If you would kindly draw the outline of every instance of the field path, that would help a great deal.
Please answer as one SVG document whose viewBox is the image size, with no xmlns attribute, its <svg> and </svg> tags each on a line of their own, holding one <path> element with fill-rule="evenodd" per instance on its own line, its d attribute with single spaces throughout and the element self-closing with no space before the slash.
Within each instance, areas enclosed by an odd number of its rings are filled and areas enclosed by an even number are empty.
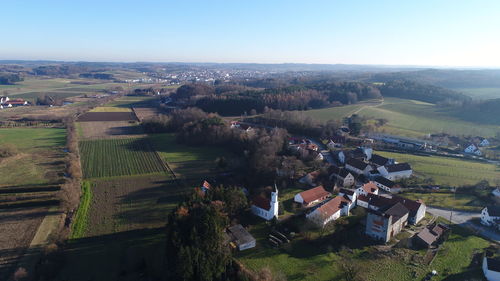
<svg viewBox="0 0 500 281">
<path fill-rule="evenodd" d="M 357 114 L 364 109 L 368 107 L 378 107 L 383 105 L 384 103 L 384 99 L 382 98 L 383 99 L 371 102 L 367 102 L 361 107 L 354 111 L 351 115 L 353 114 Z"/>
</svg>

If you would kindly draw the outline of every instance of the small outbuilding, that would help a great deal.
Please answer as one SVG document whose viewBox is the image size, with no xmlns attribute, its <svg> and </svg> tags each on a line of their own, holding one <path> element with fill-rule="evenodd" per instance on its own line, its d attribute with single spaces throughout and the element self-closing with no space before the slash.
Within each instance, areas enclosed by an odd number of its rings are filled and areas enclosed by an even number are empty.
<svg viewBox="0 0 500 281">
<path fill-rule="evenodd" d="M 228 228 L 227 231 L 228 234 L 230 239 L 230 245 L 231 245 L 241 251 L 252 248 L 256 246 L 256 241 L 254 237 L 240 224 L 238 224 Z"/>
</svg>

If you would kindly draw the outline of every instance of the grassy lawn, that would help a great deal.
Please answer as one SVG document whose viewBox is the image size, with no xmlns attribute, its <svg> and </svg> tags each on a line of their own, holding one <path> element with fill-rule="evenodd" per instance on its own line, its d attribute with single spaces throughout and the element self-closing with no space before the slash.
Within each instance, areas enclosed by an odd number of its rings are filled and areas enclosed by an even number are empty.
<svg viewBox="0 0 500 281">
<path fill-rule="evenodd" d="M 432 177 L 436 184 L 455 186 L 459 186 L 475 184 L 482 180 L 488 180 L 490 184 L 500 184 L 500 169 L 497 165 L 481 163 L 453 158 L 434 156 L 420 156 L 408 154 L 378 151 L 377 153 L 383 156 L 396 159 L 399 162 L 406 162 L 410 163 L 416 175 L 419 176 Z"/>
<path fill-rule="evenodd" d="M 448 108 L 444 108 L 428 103 L 411 100 L 392 98 L 385 98 L 383 105 L 377 106 L 370 106 L 352 105 L 316 110 L 305 111 L 306 115 L 322 120 L 340 119 L 351 114 L 359 109 L 358 114 L 370 119 L 388 119 L 388 124 L 381 128 L 381 132 L 403 135 L 413 137 L 423 136 L 430 133 L 445 132 L 458 135 L 470 135 L 493 136 L 500 130 L 500 125 L 492 123 L 488 125 L 479 122 L 465 121 L 468 120 L 476 120 L 475 116 L 467 116 L 462 110 L 459 115 L 457 110 L 451 110 Z M 499 116 L 490 116 L 495 120 Z"/>
<path fill-rule="evenodd" d="M 431 206 L 446 208 L 450 209 L 451 208 L 467 211 L 480 211 L 486 204 L 479 199 L 475 196 L 470 194 L 466 194 L 440 193 L 435 192 L 433 193 L 424 193 L 410 192 L 406 192 L 400 195 L 404 196 L 402 197 L 408 198 L 413 200 L 422 199 L 426 205 Z"/>
<path fill-rule="evenodd" d="M 14 145 L 18 150 L 18 154 L 0 161 L 0 171 L 2 171 L 2 177 L 0 177 L 0 185 L 14 185 L 43 184 L 57 181 L 64 169 L 64 154 L 63 150 L 66 136 L 65 129 L 45 128 L 10 128 L 6 129 L 0 129 L 0 145 L 7 144 Z"/>
<path fill-rule="evenodd" d="M 195 178 L 210 174 L 215 166 L 215 159 L 222 156 L 230 161 L 235 158 L 235 155 L 221 147 L 207 146 L 194 147 L 181 144 L 178 144 L 175 139 L 175 134 L 156 134 L 149 136 L 149 138 L 155 148 L 159 153 L 163 160 L 166 161 L 177 176 Z"/>
</svg>

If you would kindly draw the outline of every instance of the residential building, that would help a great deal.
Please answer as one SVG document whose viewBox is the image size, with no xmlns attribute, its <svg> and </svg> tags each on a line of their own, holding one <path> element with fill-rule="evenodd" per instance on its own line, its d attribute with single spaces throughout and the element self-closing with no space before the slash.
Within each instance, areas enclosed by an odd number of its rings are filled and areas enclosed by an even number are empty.
<svg viewBox="0 0 500 281">
<path fill-rule="evenodd" d="M 345 168 L 348 170 L 357 174 L 362 174 L 366 176 L 368 176 L 372 168 L 369 164 L 363 161 L 354 158 L 350 158 L 346 160 L 346 163 Z"/>
<path fill-rule="evenodd" d="M 407 163 L 397 163 L 399 164 L 395 164 L 384 166 L 382 166 L 377 168 L 381 175 L 386 178 L 393 181 L 395 180 L 407 178 L 411 177 L 411 176 L 413 172 L 411 166 Z"/>
<path fill-rule="evenodd" d="M 330 176 L 330 180 L 334 179 L 332 178 L 337 178 L 341 183 L 344 187 L 350 186 L 354 185 L 355 181 L 355 176 L 345 169 L 334 166 L 330 166 L 329 170 Z"/>
<path fill-rule="evenodd" d="M 401 186 L 398 184 L 384 177 L 381 176 L 377 176 L 373 181 L 379 188 L 389 192 L 392 193 L 399 193 L 401 190 Z"/>
<path fill-rule="evenodd" d="M 475 144 L 469 144 L 464 150 L 464 152 L 470 154 L 474 154 L 481 157 L 482 153 L 479 149 Z"/>
<path fill-rule="evenodd" d="M 277 219 L 278 215 L 279 206 L 278 199 L 278 190 L 275 185 L 274 191 L 270 195 L 270 199 L 260 195 L 253 198 L 251 208 L 252 213 L 266 220 L 271 220 L 276 217 Z"/>
<path fill-rule="evenodd" d="M 325 200 L 332 195 L 331 194 L 331 193 L 326 191 L 323 186 L 318 186 L 316 187 L 299 193 L 294 196 L 294 201 L 303 205 L 304 206 L 308 207 L 321 202 Z"/>
<path fill-rule="evenodd" d="M 311 186 L 315 186 L 316 184 L 315 185 L 316 180 L 320 174 L 320 171 L 318 170 L 316 171 L 310 172 L 300 179 L 299 178 L 299 182 L 303 184 L 307 184 Z"/>
<path fill-rule="evenodd" d="M 343 196 L 338 196 L 320 205 L 306 215 L 306 218 L 310 220 L 319 226 L 323 227 L 330 222 L 335 220 L 342 216 L 346 216 L 350 214 L 349 213 L 350 205 L 354 203 L 347 198 Z"/>
<path fill-rule="evenodd" d="M 369 182 L 357 188 L 356 191 L 357 195 L 363 195 L 367 196 L 369 194 L 373 194 L 378 195 L 379 189 L 376 184 L 372 182 Z"/>
<path fill-rule="evenodd" d="M 402 204 L 398 202 L 395 204 L 376 211 L 368 209 L 366 228 L 365 233 L 369 236 L 377 240 L 383 241 L 385 243 L 391 240 L 395 236 L 400 233 L 403 228 L 407 225 L 409 210 Z"/>
<path fill-rule="evenodd" d="M 415 244 L 425 248 L 428 248 L 439 243 L 445 234 L 448 232 L 449 228 L 443 224 L 436 224 L 425 228 L 416 235 L 414 237 Z"/>
<path fill-rule="evenodd" d="M 337 161 L 341 164 L 345 164 L 346 158 L 345 154 L 344 152 L 340 150 L 341 151 L 333 151 L 332 154 L 334 158 Z"/>
<path fill-rule="evenodd" d="M 500 229 L 500 206 L 496 205 L 492 205 L 485 207 L 481 212 L 481 222 L 483 225 L 490 226 L 499 227 Z"/>
<path fill-rule="evenodd" d="M 483 259 L 483 262 L 482 267 L 485 278 L 489 281 L 500 281 L 500 260 L 497 258 L 489 258 L 485 256 Z"/>
<path fill-rule="evenodd" d="M 389 165 L 394 164 L 394 160 L 381 156 L 377 154 L 373 154 L 370 160 L 370 162 L 378 167 L 381 166 Z"/>
<path fill-rule="evenodd" d="M 423 201 L 419 200 L 412 200 L 402 197 L 394 195 L 390 196 L 382 196 L 374 194 L 368 194 L 367 196 L 363 195 L 359 195 L 356 203 L 357 205 L 368 209 L 377 211 L 392 205 L 396 203 L 400 203 L 404 205 L 409 211 L 408 222 L 413 225 L 417 224 L 425 217 L 426 207 Z"/>
<path fill-rule="evenodd" d="M 492 191 L 493 196 L 497 198 L 500 198 L 500 187 L 498 187 Z"/>
<path fill-rule="evenodd" d="M 227 229 L 227 233 L 229 237 L 229 241 L 231 245 L 241 251 L 252 248 L 256 246 L 256 241 L 254 237 L 240 224 L 239 224 L 232 226 Z"/>
<path fill-rule="evenodd" d="M 348 199 L 353 203 L 349 205 L 349 211 L 354 207 L 356 206 L 357 197 L 358 195 L 355 190 L 343 188 L 340 188 L 338 196 L 340 196 Z"/>
</svg>

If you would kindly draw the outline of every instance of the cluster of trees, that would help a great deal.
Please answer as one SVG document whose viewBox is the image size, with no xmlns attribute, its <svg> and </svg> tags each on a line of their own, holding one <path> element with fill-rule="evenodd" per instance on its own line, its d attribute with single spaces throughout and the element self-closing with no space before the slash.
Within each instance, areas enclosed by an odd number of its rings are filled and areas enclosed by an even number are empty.
<svg viewBox="0 0 500 281">
<path fill-rule="evenodd" d="M 114 78 L 113 74 L 103 73 L 87 72 L 89 73 L 83 73 L 79 74 L 79 77 L 84 78 L 94 79 L 109 80 L 113 80 Z"/>
<path fill-rule="evenodd" d="M 37 96 L 36 104 L 41 105 L 54 105 L 59 106 L 63 105 L 64 101 L 64 98 L 60 96 L 53 96 L 45 94 L 44 94 Z"/>
<path fill-rule="evenodd" d="M 450 101 L 466 101 L 470 100 L 470 97 L 451 90 L 431 85 L 423 84 L 406 80 L 394 80 L 382 84 L 379 87 L 381 94 L 386 97 L 393 97 L 418 100 L 426 102 L 435 103 Z"/>
<path fill-rule="evenodd" d="M 81 73 L 88 72 L 89 68 L 85 66 L 69 64 L 63 64 L 61 65 L 45 65 L 33 68 L 31 72 L 35 75 L 60 76 L 66 76 L 68 75 Z"/>
<path fill-rule="evenodd" d="M 208 112 L 216 112 L 222 115 L 238 115 L 252 112 L 259 113 L 264 112 L 265 108 L 285 110 L 303 110 L 326 107 L 331 105 L 350 104 L 363 100 L 381 97 L 379 90 L 375 87 L 358 82 L 318 82 L 318 83 L 299 85 L 289 85 L 282 87 L 267 88 L 263 89 L 255 88 L 251 88 L 239 85 L 232 85 L 224 84 L 220 85 L 192 84 L 181 86 L 171 97 L 180 104 L 198 107 Z"/>
<path fill-rule="evenodd" d="M 0 85 L 11 85 L 24 80 L 24 78 L 18 74 L 9 74 L 11 73 L 4 74 L 0 73 Z"/>
<path fill-rule="evenodd" d="M 266 108 L 265 113 L 257 117 L 250 118 L 246 119 L 250 122 L 257 123 L 272 127 L 281 127 L 294 134 L 305 135 L 313 137 L 324 138 L 332 136 L 340 126 L 340 122 L 333 120 L 326 122 L 322 122 L 312 118 L 299 111 L 285 111 L 269 109 Z"/>
</svg>

